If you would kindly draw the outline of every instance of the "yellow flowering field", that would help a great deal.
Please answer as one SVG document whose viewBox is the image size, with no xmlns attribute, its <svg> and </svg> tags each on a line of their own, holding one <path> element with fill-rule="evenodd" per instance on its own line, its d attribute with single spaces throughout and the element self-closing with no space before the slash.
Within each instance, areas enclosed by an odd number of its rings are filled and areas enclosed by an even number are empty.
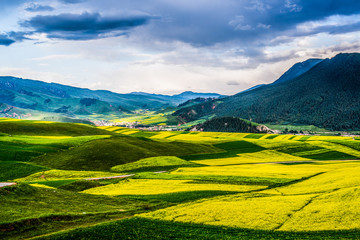
<svg viewBox="0 0 360 240">
<path fill-rule="evenodd" d="M 223 197 L 217 197 L 207 200 L 200 200 L 195 202 L 182 204 L 180 205 L 140 215 L 142 217 L 153 219 L 158 219 L 172 221 L 192 223 L 202 223 L 212 225 L 221 225 L 234 227 L 269 230 L 275 229 L 280 226 L 283 222 L 287 221 L 292 214 L 302 207 L 307 204 L 314 195 L 279 196 L 258 196 L 251 194 L 241 194 Z"/>
<path fill-rule="evenodd" d="M 125 135 L 129 135 L 139 132 L 139 130 L 135 130 L 137 129 L 133 130 L 128 130 L 124 131 L 126 130 L 119 131 L 115 131 L 118 133 L 125 134 Z"/>
<path fill-rule="evenodd" d="M 263 150 L 265 151 L 261 151 L 253 153 L 247 153 L 239 154 L 238 157 L 227 158 L 213 159 L 202 160 L 192 161 L 200 164 L 209 165 L 219 166 L 226 165 L 233 165 L 247 163 L 256 163 L 275 162 L 279 162 L 302 161 L 309 161 L 309 159 L 304 158 L 276 151 L 277 150 Z"/>
<path fill-rule="evenodd" d="M 234 191 L 243 192 L 250 191 L 258 189 L 263 189 L 264 186 L 237 185 L 223 184 L 215 184 L 192 183 L 192 180 L 172 180 L 150 179 L 129 179 L 118 183 L 95 188 L 83 191 L 85 193 L 100 195 L 147 195 L 160 194 L 180 192 L 195 191 L 204 191 L 208 190 L 215 191 Z"/>
<path fill-rule="evenodd" d="M 167 138 L 171 136 L 175 135 L 175 133 L 168 131 L 170 132 L 160 132 L 157 134 L 149 138 L 154 139 L 162 139 Z"/>
<path fill-rule="evenodd" d="M 237 140 L 242 139 L 246 136 L 250 134 L 248 133 L 231 133 L 211 132 L 189 132 L 191 133 L 186 133 L 175 135 L 171 137 L 168 138 L 171 140 L 185 141 L 198 142 L 211 142 L 215 143 L 218 142 L 222 142 L 232 140 Z"/>
<path fill-rule="evenodd" d="M 180 168 L 170 173 L 176 175 L 185 175 L 189 176 L 194 175 L 213 176 L 217 175 L 222 176 L 233 176 L 256 177 L 281 178 L 296 179 L 313 175 L 322 172 L 326 166 L 320 165 L 315 165 L 311 167 L 307 166 L 304 164 L 295 165 L 273 164 L 242 164 L 244 165 L 222 166 L 217 166 L 195 167 Z"/>
<path fill-rule="evenodd" d="M 57 189 L 53 187 L 52 187 L 42 184 L 36 183 L 32 183 L 34 184 L 29 184 L 30 186 L 44 188 L 53 189 Z"/>
<path fill-rule="evenodd" d="M 354 149 L 340 144 L 324 141 L 309 141 L 310 144 L 332 150 L 345 153 L 360 158 L 360 151 Z"/>
<path fill-rule="evenodd" d="M 315 141 L 319 141 L 336 140 L 352 140 L 352 137 L 335 136 L 312 136 L 307 140 Z"/>
<path fill-rule="evenodd" d="M 279 230 L 292 231 L 312 231 L 331 230 L 335 229 L 337 230 L 360 229 L 360 187 L 340 189 L 330 193 L 320 195 L 312 200 L 304 209 L 294 214 L 290 220 L 285 223 Z"/>
<path fill-rule="evenodd" d="M 360 164 L 358 161 L 354 162 L 342 162 L 341 161 L 332 164 L 330 163 L 326 165 L 328 168 L 332 168 L 332 170 L 327 171 L 317 176 L 315 176 L 305 181 L 301 182 L 291 185 L 277 188 L 277 190 L 283 194 L 294 194 L 317 193 L 321 193 L 333 191 L 337 189 L 352 187 L 356 186 L 360 186 Z"/>
</svg>

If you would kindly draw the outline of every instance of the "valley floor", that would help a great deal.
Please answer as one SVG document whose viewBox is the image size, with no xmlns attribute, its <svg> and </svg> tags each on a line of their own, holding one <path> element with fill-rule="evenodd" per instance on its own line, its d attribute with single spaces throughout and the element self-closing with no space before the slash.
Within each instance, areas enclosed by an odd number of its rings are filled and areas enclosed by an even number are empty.
<svg viewBox="0 0 360 240">
<path fill-rule="evenodd" d="M 303 136 L 266 134 L 186 132 L 143 132 L 139 130 L 116 127 L 97 127 L 94 135 L 88 132 L 83 136 L 38 136 L 25 133 L 10 137 L 6 135 L 0 137 L 0 182 L 14 182 L 18 184 L 0 188 L 1 211 L 0 216 L 0 239 L 215 239 L 360 239 L 360 141 L 351 137 Z M 116 150 L 125 144 L 129 144 L 121 152 Z M 16 144 L 22 144 L 25 148 L 18 149 Z M 95 151 L 96 146 L 101 146 L 101 151 Z"/>
</svg>

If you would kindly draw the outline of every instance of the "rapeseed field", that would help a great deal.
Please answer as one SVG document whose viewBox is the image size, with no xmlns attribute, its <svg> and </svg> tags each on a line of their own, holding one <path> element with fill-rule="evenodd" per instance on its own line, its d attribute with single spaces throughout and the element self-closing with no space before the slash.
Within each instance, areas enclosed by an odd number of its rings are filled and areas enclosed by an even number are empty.
<svg viewBox="0 0 360 240">
<path fill-rule="evenodd" d="M 243 192 L 255 190 L 264 188 L 264 186 L 238 185 L 225 184 L 207 183 L 198 183 L 191 180 L 174 180 L 152 179 L 130 179 L 118 183 L 86 190 L 82 193 L 86 193 L 100 195 L 109 195 L 113 196 L 120 195 L 147 195 L 160 194 L 180 192 L 191 191 L 232 191 Z"/>
<path fill-rule="evenodd" d="M 93 234 L 94 224 L 108 221 L 108 226 L 147 225 L 150 232 L 155 225 L 166 226 L 169 231 L 188 231 L 190 237 L 200 236 L 201 229 L 215 235 L 213 239 L 220 239 L 225 232 L 228 239 L 246 238 L 249 234 L 255 239 L 266 239 L 270 235 L 274 239 L 332 239 L 333 235 L 340 239 L 357 239 L 359 235 L 360 201 L 360 141 L 351 137 L 315 136 L 267 134 L 206 132 L 149 132 L 112 126 L 96 128 L 73 124 L 44 124 L 37 122 L 1 121 L 5 133 L 0 135 L 0 180 L 18 183 L 13 186 L 0 188 L 0 197 L 5 211 L 1 211 L 0 231 L 8 231 L 9 222 L 16 229 L 26 221 L 28 225 L 26 237 L 32 237 L 81 226 L 87 226 L 82 231 Z M 25 237 L 24 232 L 16 230 L 5 235 L 4 239 Z M 122 230 L 123 238 L 134 237 L 132 232 Z M 99 231 L 99 238 L 112 235 L 107 231 Z M 71 239 L 67 233 L 59 233 L 60 239 Z M 44 219 L 56 219 L 43 225 Z M 130 217 L 129 220 L 113 221 L 124 217 Z M 30 130 L 42 132 L 34 135 Z"/>
</svg>

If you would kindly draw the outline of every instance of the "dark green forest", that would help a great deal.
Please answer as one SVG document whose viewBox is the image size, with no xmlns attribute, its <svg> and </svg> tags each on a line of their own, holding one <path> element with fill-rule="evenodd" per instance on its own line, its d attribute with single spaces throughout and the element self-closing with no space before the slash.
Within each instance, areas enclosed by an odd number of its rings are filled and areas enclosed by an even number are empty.
<svg viewBox="0 0 360 240">
<path fill-rule="evenodd" d="M 326 59 L 316 65 L 308 71 L 299 76 L 292 79 L 263 86 L 253 90 L 245 92 L 218 100 L 178 110 L 173 114 L 186 121 L 192 121 L 204 116 L 215 115 L 218 117 L 225 116 L 232 116 L 250 120 L 259 123 L 313 125 L 331 130 L 360 130 L 360 54 L 355 53 L 353 54 L 340 54 L 331 59 Z"/>
</svg>

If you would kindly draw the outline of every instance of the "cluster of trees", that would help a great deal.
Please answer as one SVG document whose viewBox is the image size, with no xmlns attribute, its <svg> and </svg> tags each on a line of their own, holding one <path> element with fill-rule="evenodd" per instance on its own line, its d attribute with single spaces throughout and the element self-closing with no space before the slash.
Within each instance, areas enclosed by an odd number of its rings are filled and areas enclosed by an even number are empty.
<svg viewBox="0 0 360 240">
<path fill-rule="evenodd" d="M 210 132 L 240 132 L 257 133 L 264 132 L 265 127 L 259 127 L 259 125 L 255 123 L 252 123 L 246 120 L 234 117 L 222 117 L 220 118 L 215 118 L 207 121 L 201 124 L 200 124 L 193 126 L 191 130 L 194 130 Z"/>
<path fill-rule="evenodd" d="M 304 133 L 301 129 L 300 131 L 294 130 L 290 130 L 287 128 L 286 128 L 281 132 L 284 134 L 300 134 L 298 133 L 303 134 Z"/>
<path fill-rule="evenodd" d="M 178 105 L 178 108 L 188 107 L 194 105 L 198 104 L 203 103 L 214 100 L 216 98 L 205 98 L 197 97 L 199 98 L 191 99 L 185 102 Z"/>
</svg>

